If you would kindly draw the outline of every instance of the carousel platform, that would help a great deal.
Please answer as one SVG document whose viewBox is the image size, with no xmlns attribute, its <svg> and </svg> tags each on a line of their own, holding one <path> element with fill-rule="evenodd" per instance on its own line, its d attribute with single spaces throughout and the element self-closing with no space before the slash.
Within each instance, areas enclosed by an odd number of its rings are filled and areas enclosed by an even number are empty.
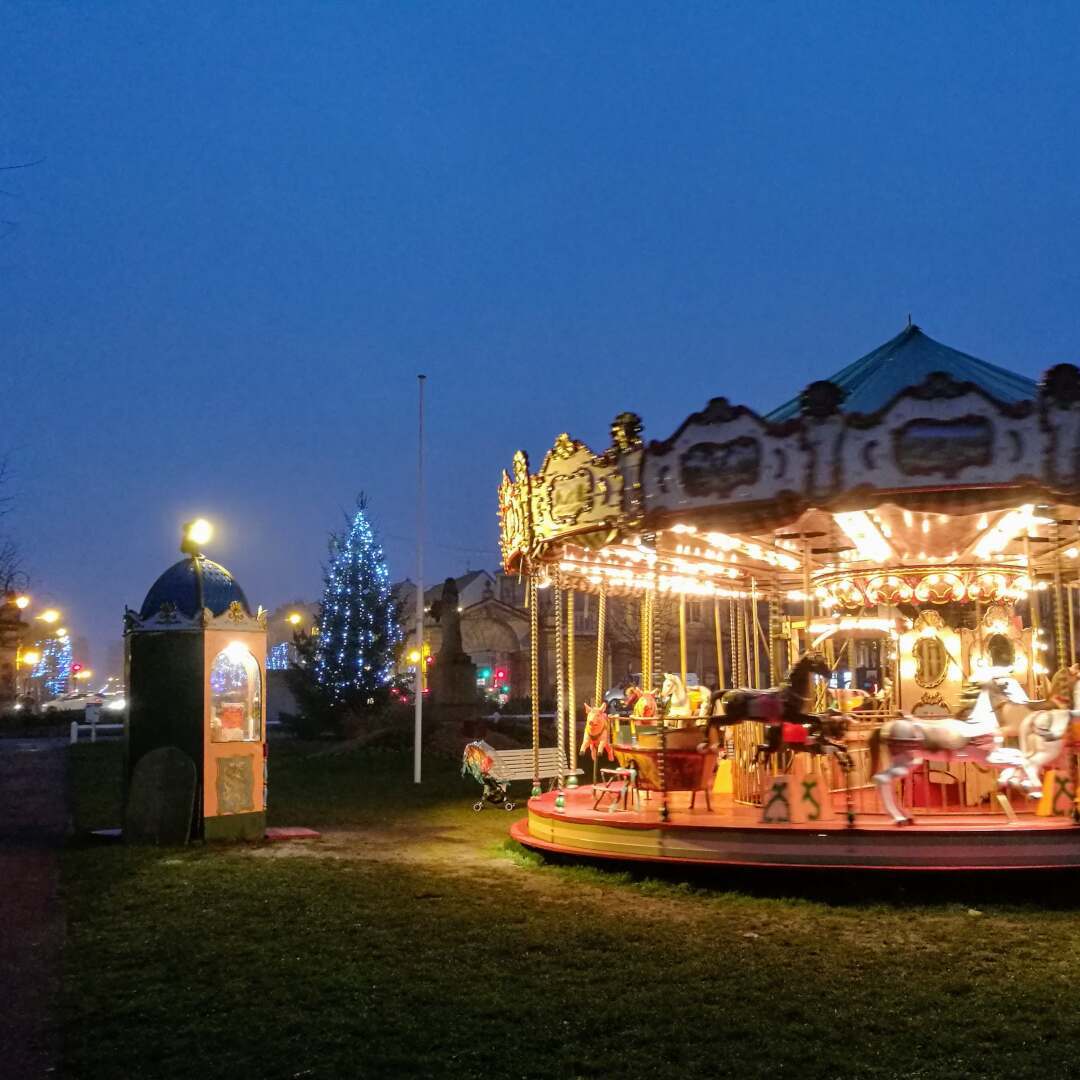
<svg viewBox="0 0 1080 1080">
<path fill-rule="evenodd" d="M 847 826 L 839 805 L 840 820 L 827 823 L 762 824 L 760 808 L 735 803 L 730 796 L 712 795 L 712 810 L 707 810 L 699 793 L 696 807 L 691 808 L 689 792 L 670 793 L 668 822 L 660 821 L 660 798 L 656 793 L 638 809 L 595 809 L 592 784 L 566 792 L 565 808 L 557 810 L 554 791 L 529 799 L 527 817 L 515 823 L 510 834 L 523 845 L 536 850 L 593 859 L 727 866 L 825 870 L 983 871 L 1080 869 L 1080 829 L 1063 817 L 1039 817 L 1029 812 L 1019 813 L 1013 822 L 1003 813 L 976 812 L 916 814 L 914 824 L 899 828 L 885 814 L 860 809 L 871 802 L 872 792 L 857 792 L 855 826 Z"/>
</svg>

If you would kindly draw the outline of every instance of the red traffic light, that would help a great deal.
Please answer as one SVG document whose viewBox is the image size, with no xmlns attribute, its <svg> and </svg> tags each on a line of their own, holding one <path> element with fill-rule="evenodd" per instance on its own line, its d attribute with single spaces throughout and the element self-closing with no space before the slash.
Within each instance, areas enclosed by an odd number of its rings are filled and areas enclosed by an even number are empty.
<svg viewBox="0 0 1080 1080">
<path fill-rule="evenodd" d="M 71 671 L 74 673 L 78 673 L 83 669 L 83 665 L 79 663 L 75 663 L 71 665 Z"/>
<path fill-rule="evenodd" d="M 507 677 L 507 673 L 505 669 L 499 668 L 495 670 L 494 675 L 495 681 L 500 683 L 506 681 Z"/>
</svg>

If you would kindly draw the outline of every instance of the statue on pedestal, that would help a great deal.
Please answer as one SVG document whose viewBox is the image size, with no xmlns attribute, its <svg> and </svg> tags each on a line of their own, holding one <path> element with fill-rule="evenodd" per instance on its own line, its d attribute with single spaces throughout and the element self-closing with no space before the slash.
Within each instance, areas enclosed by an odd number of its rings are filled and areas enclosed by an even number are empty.
<svg viewBox="0 0 1080 1080">
<path fill-rule="evenodd" d="M 431 615 L 441 628 L 442 634 L 441 646 L 432 666 L 429 680 L 433 704 L 440 710 L 452 710 L 457 713 L 474 713 L 477 705 L 476 667 L 463 649 L 461 628 L 460 599 L 456 581 L 448 577 L 444 583 L 441 598 L 431 605 Z"/>
</svg>

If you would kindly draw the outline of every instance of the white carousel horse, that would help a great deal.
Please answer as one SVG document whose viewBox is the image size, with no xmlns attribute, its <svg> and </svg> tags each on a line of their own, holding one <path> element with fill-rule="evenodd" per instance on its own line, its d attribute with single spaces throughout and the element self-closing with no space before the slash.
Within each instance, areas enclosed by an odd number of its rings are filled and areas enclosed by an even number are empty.
<svg viewBox="0 0 1080 1080">
<path fill-rule="evenodd" d="M 1071 723 L 1080 711 L 1080 667 L 1061 668 L 1054 676 L 1049 691 L 1049 707 L 1030 709 L 1022 721 L 1019 734 L 1020 749 L 1025 753 L 1029 767 L 1039 772 L 1055 765 L 1067 746 Z"/>
<path fill-rule="evenodd" d="M 676 673 L 665 673 L 660 693 L 661 697 L 667 701 L 665 716 L 669 718 L 688 718 L 698 716 L 702 717 L 706 716 L 711 706 L 712 692 L 706 687 L 686 688 L 680 675 Z"/>
<path fill-rule="evenodd" d="M 1055 677 L 1047 700 L 1030 700 L 1018 681 L 1006 669 L 989 669 L 982 677 L 982 686 L 988 695 L 989 704 L 997 719 L 1003 735 L 1018 738 L 1022 749 L 1026 749 L 1024 742 L 1025 729 L 1029 727 L 1036 712 L 1067 708 L 1071 697 L 1071 689 L 1063 685 L 1061 671 Z"/>
<path fill-rule="evenodd" d="M 999 770 L 999 785 L 1020 787 L 1032 798 L 1037 798 L 1042 788 L 1038 773 L 1021 749 L 1005 748 L 1003 732 L 991 703 L 988 679 L 967 719 L 902 717 L 885 723 L 871 733 L 869 742 L 871 769 L 883 806 L 898 825 L 910 824 L 913 820 L 901 810 L 895 798 L 892 782 L 907 776 L 913 766 L 924 760 L 965 761 Z M 880 752 L 882 744 L 888 749 L 890 764 L 879 772 Z"/>
</svg>

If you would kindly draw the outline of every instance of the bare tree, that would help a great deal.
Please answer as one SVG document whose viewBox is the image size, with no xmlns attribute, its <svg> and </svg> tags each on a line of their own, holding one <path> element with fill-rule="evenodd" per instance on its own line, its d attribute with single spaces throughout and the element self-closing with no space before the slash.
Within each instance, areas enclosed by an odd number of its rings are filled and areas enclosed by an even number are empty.
<svg viewBox="0 0 1080 1080">
<path fill-rule="evenodd" d="M 606 631 L 616 673 L 621 675 L 623 667 L 628 664 L 635 673 L 640 666 L 641 638 L 641 607 L 640 596 L 615 596 L 608 599 Z M 662 593 L 655 596 L 653 615 L 656 630 L 662 643 L 667 645 L 672 626 L 677 626 L 678 614 L 678 600 L 670 594 Z M 664 660 L 661 655 L 656 660 Z"/>
<path fill-rule="evenodd" d="M 8 460 L 4 457 L 0 462 L 0 592 L 4 593 L 26 585 L 27 579 L 18 546 L 12 537 L 3 530 L 3 522 L 11 513 L 14 503 L 14 498 L 10 491 L 11 473 Z"/>
</svg>

